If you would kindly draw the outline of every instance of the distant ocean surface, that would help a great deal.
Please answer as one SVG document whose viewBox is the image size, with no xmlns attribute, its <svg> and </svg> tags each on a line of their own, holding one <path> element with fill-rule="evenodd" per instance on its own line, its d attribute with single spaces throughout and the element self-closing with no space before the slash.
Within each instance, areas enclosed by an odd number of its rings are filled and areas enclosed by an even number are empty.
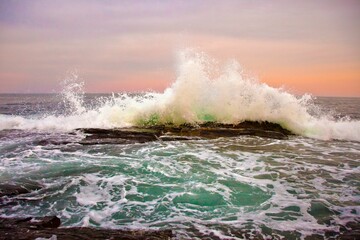
<svg viewBox="0 0 360 240">
<path fill-rule="evenodd" d="M 350 98 L 294 96 L 282 90 L 272 88 L 245 78 L 230 67 L 216 80 L 209 80 L 201 67 L 203 62 L 195 58 L 180 65 L 181 74 L 174 84 L 163 93 L 121 94 L 85 94 L 81 92 L 82 83 L 69 81 L 61 94 L 0 94 L 0 182 L 30 183 L 35 182 L 43 186 L 41 190 L 17 196 L 17 205 L 5 204 L 10 199 L 3 199 L 0 211 L 0 216 L 15 217 L 56 215 L 61 218 L 62 226 L 87 226 L 115 228 L 173 229 L 177 239 L 241 239 L 245 236 L 280 239 L 325 238 L 327 232 L 337 232 L 351 231 L 351 227 L 360 225 L 360 98 Z M 84 145 L 65 142 L 70 139 L 80 139 L 84 137 L 76 128 L 117 128 L 163 124 L 194 124 L 204 122 L 237 123 L 245 120 L 256 121 L 267 121 L 277 123 L 296 134 L 285 140 L 249 136 L 165 142 L 161 141 L 122 145 L 112 144 Z M 50 140 L 64 144 L 42 144 L 44 140 Z"/>
</svg>

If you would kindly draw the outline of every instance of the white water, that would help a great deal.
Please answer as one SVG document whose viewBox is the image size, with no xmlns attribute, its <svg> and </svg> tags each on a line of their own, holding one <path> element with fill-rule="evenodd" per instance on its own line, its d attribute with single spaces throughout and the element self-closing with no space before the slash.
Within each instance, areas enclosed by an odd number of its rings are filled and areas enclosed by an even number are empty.
<svg viewBox="0 0 360 240">
<path fill-rule="evenodd" d="M 360 168 L 358 163 L 360 144 L 341 141 L 319 141 L 307 138 L 291 138 L 286 141 L 246 136 L 237 138 L 196 141 L 153 142 L 142 144 L 85 146 L 68 144 L 40 146 L 30 142 L 42 136 L 31 134 L 27 137 L 16 134 L 0 142 L 0 160 L 4 167 L 0 172 L 1 180 L 14 179 L 32 179 L 45 187 L 38 192 L 22 195 L 21 207 L 15 207 L 9 204 L 0 209 L 0 216 L 9 217 L 43 216 L 50 213 L 60 217 L 63 226 L 85 226 L 111 228 L 157 229 L 162 227 L 175 230 L 178 239 L 203 239 L 202 234 L 206 236 L 217 236 L 221 239 L 240 239 L 241 233 L 235 231 L 242 229 L 260 233 L 264 239 L 276 238 L 281 239 L 303 239 L 314 234 L 322 235 L 327 231 L 339 232 L 341 227 L 358 220 L 360 212 L 359 204 L 360 200 L 357 187 L 359 180 Z M 286 232 L 299 234 L 292 237 L 286 236 Z M 270 233 L 264 227 L 272 229 Z"/>
<path fill-rule="evenodd" d="M 239 64 L 235 61 L 230 61 L 219 70 L 213 60 L 204 54 L 195 52 L 191 50 L 186 50 L 178 53 L 178 76 L 175 82 L 162 93 L 146 93 L 140 96 L 130 96 L 126 94 L 113 95 L 96 108 L 86 109 L 83 103 L 82 83 L 77 81 L 77 76 L 75 75 L 65 81 L 65 86 L 62 94 L 71 114 L 59 116 L 49 115 L 38 117 L 28 117 L 0 115 L 0 129 L 32 129 L 48 131 L 68 131 L 78 128 L 86 128 L 90 127 L 105 128 L 123 127 L 154 124 L 176 124 L 189 123 L 194 124 L 212 121 L 235 124 L 246 120 L 255 121 L 267 121 L 279 124 L 297 134 L 308 137 L 326 140 L 336 139 L 360 141 L 360 121 L 346 119 L 336 120 L 320 111 L 313 103 L 312 98 L 308 95 L 297 97 L 281 89 L 273 88 L 257 81 L 243 73 Z"/>
</svg>

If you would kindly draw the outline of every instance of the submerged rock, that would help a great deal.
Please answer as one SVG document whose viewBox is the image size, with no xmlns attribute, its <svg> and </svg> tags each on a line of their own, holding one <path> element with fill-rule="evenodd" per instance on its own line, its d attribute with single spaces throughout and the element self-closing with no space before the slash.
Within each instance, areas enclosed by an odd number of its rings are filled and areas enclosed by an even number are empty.
<svg viewBox="0 0 360 240">
<path fill-rule="evenodd" d="M 112 239 L 114 240 L 119 239 L 123 240 L 152 239 L 156 240 L 169 239 L 173 237 L 173 234 L 171 230 L 127 230 L 105 229 L 98 229 L 87 227 L 80 227 L 58 228 L 61 223 L 59 218 L 55 216 L 49 216 L 45 217 L 35 218 L 30 217 L 26 218 L 0 218 L 0 240 L 16 240 L 20 239 L 24 240 L 43 239 L 55 239 L 59 240 L 64 239 L 69 240 L 82 239 L 86 240 L 99 239 Z"/>
<path fill-rule="evenodd" d="M 38 190 L 42 188 L 42 186 L 34 182 L 20 183 L 22 184 L 17 183 L 9 182 L 11 183 L 6 183 L 0 184 L 0 198 L 6 196 L 10 197 L 13 196 L 29 193 L 33 191 Z"/>
<path fill-rule="evenodd" d="M 24 187 L 22 186 L 15 185 L 9 184 L 0 184 L 0 197 L 7 196 L 13 196 L 21 194 L 29 193 L 30 191 Z"/>
<path fill-rule="evenodd" d="M 18 195 L 27 194 L 40 189 L 43 187 L 35 182 L 23 181 L 25 182 L 19 183 L 12 182 L 4 183 L 0 184 L 0 208 L 6 206 L 13 206 L 18 205 L 20 200 L 22 199 L 18 197 Z"/>
</svg>

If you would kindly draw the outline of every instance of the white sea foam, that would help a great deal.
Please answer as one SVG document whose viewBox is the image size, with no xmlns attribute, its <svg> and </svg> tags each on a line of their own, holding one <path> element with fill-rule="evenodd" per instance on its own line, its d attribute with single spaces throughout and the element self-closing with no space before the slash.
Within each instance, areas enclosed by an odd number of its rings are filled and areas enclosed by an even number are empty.
<svg viewBox="0 0 360 240">
<path fill-rule="evenodd" d="M 10 116 L 0 115 L 0 129 L 31 129 L 67 131 L 79 128 L 95 127 L 100 128 L 108 128 L 158 124 L 175 124 L 190 123 L 195 124 L 210 121 L 215 121 L 221 123 L 237 123 L 248 120 L 253 121 L 267 121 L 279 124 L 298 135 L 325 140 L 336 139 L 360 141 L 360 120 L 335 120 L 328 116 L 320 113 L 309 95 L 297 97 L 281 89 L 273 88 L 246 75 L 236 61 L 230 61 L 221 69 L 216 71 L 212 69 L 218 69 L 213 60 L 204 54 L 189 50 L 184 50 L 178 54 L 178 75 L 175 82 L 162 93 L 145 93 L 141 95 L 132 96 L 127 94 L 115 95 L 109 98 L 96 108 L 86 109 L 83 103 L 82 83 L 78 81 L 75 74 L 65 81 L 64 91 L 61 93 L 71 114 L 61 116 L 47 115 L 40 118 L 28 118 L 17 116 Z"/>
<path fill-rule="evenodd" d="M 241 237 L 242 232 L 237 230 L 244 229 L 244 233 L 261 234 L 265 239 L 270 238 L 268 228 L 274 234 L 279 234 L 279 238 L 287 238 L 280 232 L 295 232 L 300 234 L 302 239 L 313 234 L 323 234 L 327 231 L 339 232 L 339 223 L 345 227 L 347 223 L 356 221 L 360 213 L 358 191 L 352 183 L 360 171 L 356 164 L 357 155 L 346 155 L 345 152 L 358 151 L 360 143 L 350 143 L 339 141 L 324 142 L 302 137 L 292 138 L 286 141 L 245 136 L 238 138 L 201 141 L 157 142 L 141 145 L 108 146 L 73 152 L 57 148 L 36 146 L 30 151 L 19 148 L 12 152 L 19 155 L 19 159 L 25 158 L 23 162 L 13 161 L 17 165 L 5 166 L 2 177 L 15 172 L 17 176 L 37 178 L 44 187 L 34 195 L 30 194 L 19 197 L 29 199 L 28 204 L 11 209 L 15 216 L 40 215 L 44 212 L 52 212 L 61 218 L 64 226 L 97 226 L 109 228 L 155 228 L 162 227 L 174 229 L 179 239 L 203 239 L 199 234 L 228 239 L 236 239 Z M 53 162 L 38 165 L 39 160 L 47 159 L 54 152 Z M 331 224 L 321 223 L 323 213 L 331 220 Z M 38 156 L 35 160 L 28 159 L 32 151 Z M 214 197 L 214 201 L 209 206 L 206 201 Z M 3 216 L 9 211 L 5 208 L 0 211 Z M 67 168 L 78 170 L 65 173 Z M 52 200 L 47 204 L 43 204 L 48 199 Z M 103 167 L 98 169 L 100 163 Z"/>
</svg>

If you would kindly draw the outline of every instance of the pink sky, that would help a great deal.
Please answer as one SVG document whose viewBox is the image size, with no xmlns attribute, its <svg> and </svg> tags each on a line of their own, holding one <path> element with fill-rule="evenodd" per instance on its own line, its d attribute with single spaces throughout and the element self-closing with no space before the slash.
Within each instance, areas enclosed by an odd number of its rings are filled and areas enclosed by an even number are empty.
<svg viewBox="0 0 360 240">
<path fill-rule="evenodd" d="M 83 0 L 69 1 L 49 1 L 43 0 L 25 1 L 0 1 L 0 93 L 22 93 L 57 92 L 60 88 L 60 83 L 69 71 L 76 70 L 84 81 L 87 92 L 145 91 L 149 90 L 162 91 L 176 79 L 176 50 L 188 47 L 199 49 L 219 60 L 235 59 L 249 72 L 258 77 L 260 81 L 275 87 L 283 87 L 296 94 L 309 93 L 314 95 L 333 96 L 360 96 L 360 1 L 353 0 L 285 1 L 136 1 L 87 1 Z"/>
</svg>

